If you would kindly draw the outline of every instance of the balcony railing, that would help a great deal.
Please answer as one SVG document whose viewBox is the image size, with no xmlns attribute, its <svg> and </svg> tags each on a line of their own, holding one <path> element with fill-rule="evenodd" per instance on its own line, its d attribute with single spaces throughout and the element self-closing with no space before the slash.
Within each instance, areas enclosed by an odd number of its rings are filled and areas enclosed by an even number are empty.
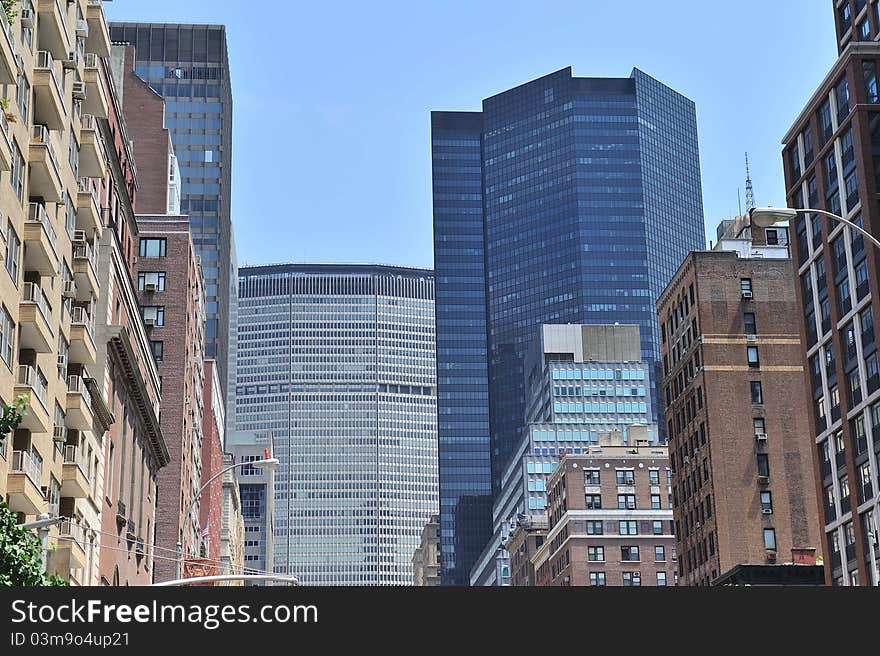
<svg viewBox="0 0 880 656">
<path fill-rule="evenodd" d="M 81 118 L 81 129 L 96 131 L 97 129 L 97 122 L 94 115 L 88 114 L 83 114 Z"/>
<path fill-rule="evenodd" d="M 78 375 L 71 375 L 67 377 L 67 384 L 68 392 L 82 394 L 84 397 L 87 393 L 87 389 L 82 377 Z"/>
<path fill-rule="evenodd" d="M 36 305 L 47 325 L 51 326 L 51 308 L 44 294 L 38 285 L 30 282 L 25 282 L 23 288 L 23 301 L 33 303 Z"/>
<path fill-rule="evenodd" d="M 37 488 L 41 486 L 42 469 L 42 460 L 33 457 L 32 454 L 26 451 L 12 451 L 11 473 L 22 473 L 26 474 Z"/>
<path fill-rule="evenodd" d="M 49 129 L 44 125 L 37 124 L 32 127 L 31 136 L 31 143 L 38 143 L 46 146 L 49 154 L 50 160 L 53 165 L 57 180 L 60 182 L 60 169 L 57 157 L 49 137 L 50 133 Z"/>
<path fill-rule="evenodd" d="M 71 324 L 84 325 L 88 333 L 92 335 L 93 329 L 93 322 L 86 309 L 79 306 L 72 307 L 71 316 Z"/>
<path fill-rule="evenodd" d="M 64 448 L 64 464 L 75 464 L 85 473 L 87 470 L 87 464 L 83 450 L 74 445 L 66 445 Z"/>
<path fill-rule="evenodd" d="M 64 96 L 55 71 L 54 59 L 49 51 L 41 50 L 37 52 L 35 67 L 35 69 L 49 70 L 52 82 L 59 97 L 63 99 Z"/>
<path fill-rule="evenodd" d="M 47 382 L 40 376 L 35 368 L 29 365 L 19 365 L 17 375 L 17 384 L 30 387 L 43 406 L 47 408 Z"/>
<path fill-rule="evenodd" d="M 78 245 L 74 250 L 74 259 L 87 259 L 94 272 L 96 270 L 95 251 L 91 245 L 86 243 Z"/>
<path fill-rule="evenodd" d="M 68 518 L 60 524 L 58 534 L 60 539 L 75 541 L 80 547 L 84 549 L 85 539 L 85 533 L 81 524 L 72 519 Z"/>
<path fill-rule="evenodd" d="M 27 221 L 31 223 L 39 223 L 46 235 L 54 251 L 57 251 L 57 241 L 56 234 L 43 204 L 33 202 L 29 204 Z"/>
</svg>

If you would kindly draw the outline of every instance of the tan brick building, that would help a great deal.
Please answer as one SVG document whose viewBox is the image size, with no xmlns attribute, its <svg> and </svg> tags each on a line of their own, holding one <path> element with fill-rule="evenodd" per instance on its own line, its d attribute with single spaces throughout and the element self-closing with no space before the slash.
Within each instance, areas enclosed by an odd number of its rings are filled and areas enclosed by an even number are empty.
<svg viewBox="0 0 880 656">
<path fill-rule="evenodd" d="M 690 253 L 658 301 L 667 421 L 680 582 L 686 585 L 708 585 L 737 565 L 791 562 L 793 550 L 819 548 L 818 526 L 806 405 L 803 393 L 804 377 L 798 315 L 786 230 L 752 229 L 741 219 L 721 225 L 717 250 Z"/>
<path fill-rule="evenodd" d="M 0 368 L 0 400 L 7 403 L 20 394 L 28 394 L 28 414 L 20 428 L 0 444 L 0 495 L 25 519 L 46 512 L 66 519 L 51 531 L 49 569 L 76 584 L 98 584 L 106 537 L 105 470 L 105 432 L 118 416 L 111 397 L 126 386 L 107 365 L 107 354 L 126 345 L 125 310 L 112 308 L 124 298 L 128 273 L 126 259 L 115 256 L 123 252 L 135 183 L 119 126 L 111 125 L 114 106 L 112 83 L 103 64 L 110 51 L 109 34 L 101 3 L 83 1 L 35 3 L 23 0 L 11 25 L 0 19 L 0 77 L 9 105 L 0 115 L 0 180 L 0 209 L 5 274 L 0 282 L 0 340 L 3 364 Z M 149 503 L 140 507 L 144 516 L 153 517 Z M 112 324 L 119 330 L 112 337 L 103 329 Z M 161 452 L 161 435 L 154 440 Z"/>
<path fill-rule="evenodd" d="M 532 558 L 537 586 L 665 586 L 675 584 L 676 566 L 669 487 L 669 464 L 667 448 L 637 438 L 636 426 L 629 429 L 629 444 L 624 446 L 622 432 L 601 433 L 598 446 L 590 447 L 587 455 L 564 456 L 548 481 L 548 531 L 545 539 Z"/>
</svg>

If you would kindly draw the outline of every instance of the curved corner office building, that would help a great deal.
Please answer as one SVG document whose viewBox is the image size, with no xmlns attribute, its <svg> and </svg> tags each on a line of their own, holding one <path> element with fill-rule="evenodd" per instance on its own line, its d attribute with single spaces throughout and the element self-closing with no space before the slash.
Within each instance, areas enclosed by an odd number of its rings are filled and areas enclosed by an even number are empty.
<svg viewBox="0 0 880 656">
<path fill-rule="evenodd" d="M 412 556 L 419 545 L 421 529 L 438 508 L 436 380 L 435 363 L 434 278 L 432 270 L 372 265 L 284 265 L 242 267 L 239 272 L 239 310 L 236 421 L 238 431 L 273 431 L 276 455 L 283 463 L 276 474 L 274 571 L 295 574 L 305 585 L 371 585 L 412 583 Z"/>
</svg>

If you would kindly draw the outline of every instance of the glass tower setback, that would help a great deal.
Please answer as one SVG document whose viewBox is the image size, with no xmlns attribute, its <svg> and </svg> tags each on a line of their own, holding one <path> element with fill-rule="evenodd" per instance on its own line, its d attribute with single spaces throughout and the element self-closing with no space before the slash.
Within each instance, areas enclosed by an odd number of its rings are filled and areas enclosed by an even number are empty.
<svg viewBox="0 0 880 656">
<path fill-rule="evenodd" d="M 205 280 L 206 308 L 205 357 L 217 360 L 221 380 L 226 381 L 235 369 L 234 350 L 229 348 L 229 336 L 234 330 L 230 308 L 237 288 L 231 241 L 232 228 L 231 215 L 232 115 L 233 107 L 225 27 L 220 25 L 159 24 L 142 23 L 110 23 L 111 39 L 117 43 L 128 43 L 136 47 L 136 73 L 166 100 L 166 126 L 170 131 L 181 174 L 181 212 L 189 216 L 195 249 L 200 257 Z M 227 398 L 227 406 L 233 405 L 232 399 Z"/>
<path fill-rule="evenodd" d="M 437 468 L 437 427 L 434 307 L 434 276 L 431 270 L 365 265 L 283 265 L 240 268 L 239 278 L 236 422 L 240 430 L 271 432 L 281 465 L 275 475 L 274 571 L 296 575 L 306 585 L 403 585 L 412 583 L 412 557 L 420 542 L 421 530 L 438 507 Z"/>
<path fill-rule="evenodd" d="M 491 485 L 489 428 L 485 268 L 482 190 L 482 115 L 478 113 L 455 113 L 433 112 L 432 119 L 433 197 L 435 241 L 434 257 L 437 286 L 436 314 L 437 360 L 439 465 L 441 517 L 441 579 L 445 584 L 468 585 L 471 566 L 491 534 Z"/>
<path fill-rule="evenodd" d="M 656 388 L 659 339 L 654 303 L 687 252 L 705 247 L 695 110 L 694 103 L 636 69 L 629 78 L 575 78 L 567 68 L 484 100 L 481 113 L 442 112 L 433 114 L 435 266 L 437 273 L 438 373 L 476 366 L 465 358 L 466 352 L 440 346 L 456 339 L 462 327 L 439 323 L 465 293 L 458 267 L 483 257 L 482 288 L 465 294 L 474 315 L 483 314 L 489 400 L 489 436 L 491 475 L 467 465 L 487 443 L 474 439 L 466 456 L 452 440 L 443 422 L 467 421 L 472 415 L 471 397 L 440 395 L 441 529 L 454 524 L 454 500 L 464 492 L 445 487 L 443 470 L 469 472 L 472 487 L 498 492 L 502 473 L 523 430 L 525 394 L 522 360 L 527 345 L 539 323 L 635 324 L 641 328 L 643 357 L 653 370 L 651 398 L 658 398 Z M 438 139 L 445 139 L 456 118 L 473 124 L 468 141 L 480 142 L 480 160 L 450 162 L 437 158 Z M 456 204 L 461 222 L 468 216 L 468 233 L 449 218 L 450 204 Z M 443 552 L 445 582 L 455 582 L 446 568 L 449 553 Z M 477 345 L 480 324 L 467 324 Z M 664 425 L 657 402 L 651 419 Z M 447 548 L 453 550 L 457 535 L 445 535 Z M 478 287 L 480 274 L 466 278 Z M 486 540 L 492 531 L 486 516 Z M 454 265 L 455 276 L 444 270 Z"/>
</svg>

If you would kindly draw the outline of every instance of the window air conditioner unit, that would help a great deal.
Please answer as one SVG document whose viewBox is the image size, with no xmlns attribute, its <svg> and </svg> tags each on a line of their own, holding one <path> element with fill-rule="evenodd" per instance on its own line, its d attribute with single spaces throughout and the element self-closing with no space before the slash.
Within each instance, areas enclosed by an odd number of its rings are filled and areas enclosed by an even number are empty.
<svg viewBox="0 0 880 656">
<path fill-rule="evenodd" d="M 83 37 L 87 37 L 89 33 L 89 29 L 87 20 L 80 19 L 76 21 L 76 26 L 75 28 L 77 36 Z"/>
<path fill-rule="evenodd" d="M 156 291 L 156 284 L 154 283 L 146 283 L 144 287 L 144 291 L 151 293 Z"/>
<path fill-rule="evenodd" d="M 762 485 L 766 485 L 769 484 L 770 480 L 769 476 L 758 476 L 758 483 Z"/>
<path fill-rule="evenodd" d="M 762 514 L 768 515 L 772 514 L 772 509 L 768 508 L 763 508 L 762 510 Z"/>
<path fill-rule="evenodd" d="M 60 426 L 56 425 L 53 431 L 53 440 L 57 442 L 66 442 L 66 434 L 67 430 L 64 426 Z"/>
<path fill-rule="evenodd" d="M 68 280 L 63 282 L 62 289 L 62 296 L 65 298 L 75 298 L 76 294 L 76 288 L 74 280 Z"/>
<path fill-rule="evenodd" d="M 22 27 L 33 28 L 35 24 L 34 15 L 34 10 L 29 8 L 25 9 L 21 9 L 19 13 L 21 20 Z"/>
<path fill-rule="evenodd" d="M 743 299 L 752 299 L 753 295 L 752 291 L 747 291 L 743 290 L 741 295 Z"/>
<path fill-rule="evenodd" d="M 755 439 L 760 442 L 766 442 L 768 438 L 766 433 L 756 433 L 755 435 Z"/>
<path fill-rule="evenodd" d="M 73 233 L 72 242 L 80 244 L 86 242 L 86 232 L 83 230 L 74 230 Z"/>
<path fill-rule="evenodd" d="M 73 98 L 75 99 L 84 100 L 86 97 L 86 87 L 84 82 L 75 81 L 73 84 Z"/>
<path fill-rule="evenodd" d="M 76 51 L 70 51 L 67 56 L 62 62 L 63 67 L 66 69 L 74 69 L 78 67 L 79 59 L 78 55 Z"/>
<path fill-rule="evenodd" d="M 57 356 L 57 365 L 59 368 L 63 368 L 67 366 L 67 356 L 63 354 L 61 354 Z"/>
<path fill-rule="evenodd" d="M 145 318 L 144 321 L 145 326 L 149 327 L 153 327 L 155 324 L 155 319 L 151 318 Z"/>
<path fill-rule="evenodd" d="M 757 336 L 753 334 L 750 334 L 746 336 L 747 341 L 752 342 L 756 341 L 757 337 Z"/>
</svg>

